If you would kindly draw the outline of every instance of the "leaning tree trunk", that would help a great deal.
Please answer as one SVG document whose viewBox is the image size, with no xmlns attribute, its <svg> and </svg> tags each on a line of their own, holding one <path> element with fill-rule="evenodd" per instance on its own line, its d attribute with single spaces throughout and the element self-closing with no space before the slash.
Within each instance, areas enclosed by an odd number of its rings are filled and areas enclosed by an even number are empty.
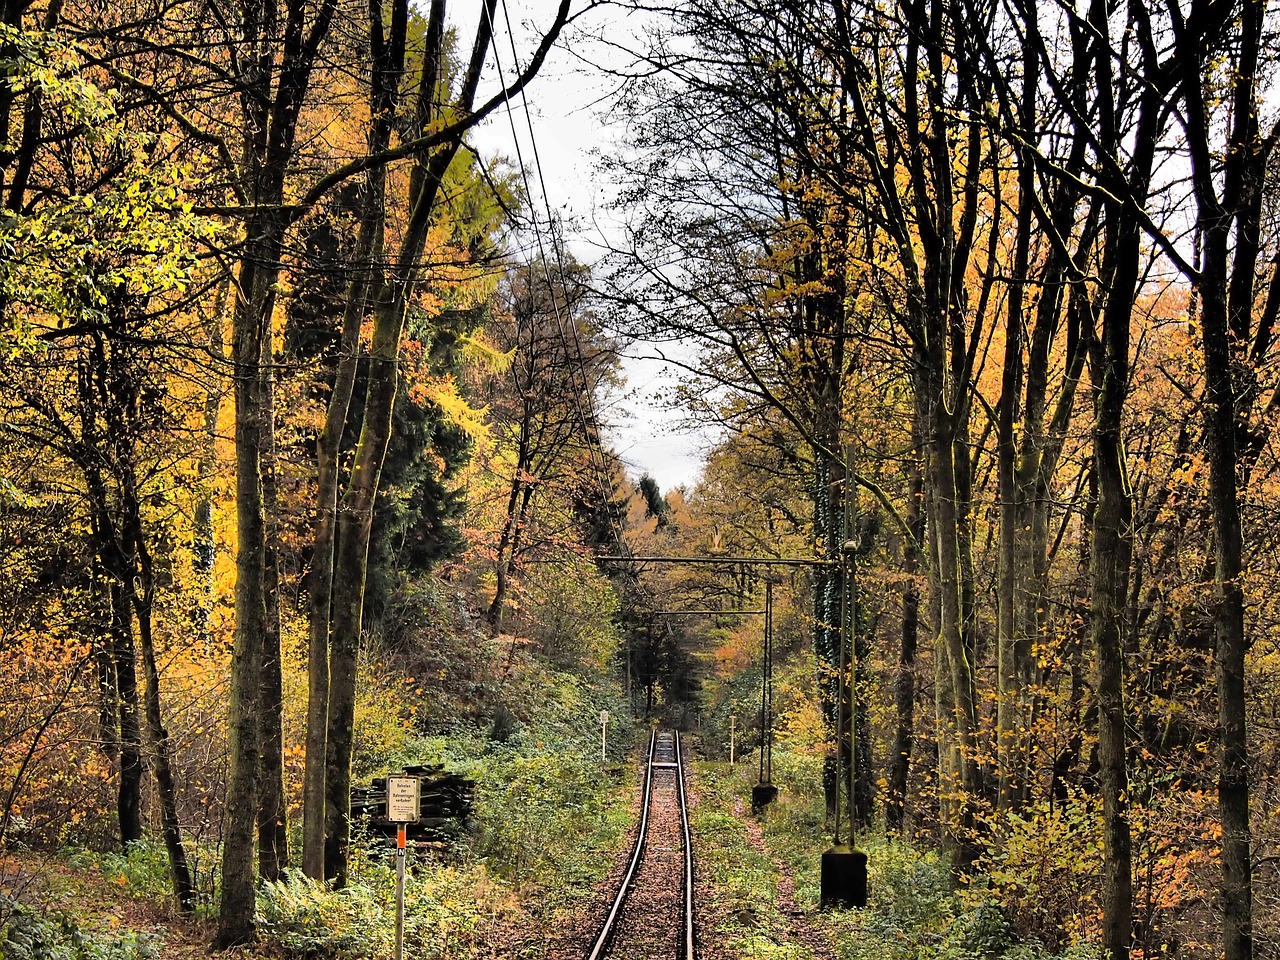
<svg viewBox="0 0 1280 960">
<path fill-rule="evenodd" d="M 359 333 L 367 310 L 372 271 L 383 230 L 381 208 L 369 198 L 383 195 L 386 167 L 377 166 L 368 171 L 361 200 L 361 220 L 355 250 L 355 272 L 347 294 L 339 351 L 339 362 L 324 424 L 317 440 L 317 523 L 309 581 L 310 609 L 308 644 L 308 694 L 303 797 L 303 872 L 313 879 L 324 879 L 325 781 L 330 684 L 329 641 L 332 611 L 334 549 L 336 540 L 341 449 L 359 365 Z M 370 134 L 371 143 L 383 143 L 379 125 Z M 393 110 L 380 115 L 393 116 Z"/>
<path fill-rule="evenodd" d="M 143 523 L 137 473 L 138 424 L 133 418 L 137 411 L 138 385 L 120 352 L 121 344 L 116 344 L 108 355 L 100 341 L 97 345 L 100 370 L 98 375 L 104 411 L 110 420 L 108 431 L 114 456 L 120 503 L 119 546 L 111 551 L 128 566 L 121 572 L 128 574 L 127 594 L 136 623 L 144 674 L 144 713 L 151 745 L 151 763 L 159 800 L 163 835 L 169 861 L 173 889 L 181 910 L 190 915 L 196 907 L 195 887 L 183 843 L 177 805 L 177 792 L 171 764 L 172 745 L 162 720 L 160 680 L 154 641 L 155 571 Z"/>
<path fill-rule="evenodd" d="M 368 385 L 363 419 L 347 489 L 338 502 L 330 607 L 329 642 L 329 689 L 324 781 L 324 876 L 342 887 L 346 880 L 350 825 L 351 758 L 358 657 L 373 510 L 390 434 L 398 381 L 397 364 L 406 310 L 413 293 L 428 226 L 442 178 L 459 146 L 456 140 L 416 163 L 410 178 L 411 213 L 390 280 L 372 280 L 374 324 L 368 363 Z M 423 129 L 431 118 L 432 105 L 427 92 L 434 90 L 441 72 L 444 0 L 435 0 L 431 6 L 419 91 L 418 118 Z M 490 34 L 492 0 L 487 1 L 488 18 L 482 18 L 461 107 L 469 110 Z M 397 2 L 391 38 L 403 55 L 406 6 Z M 370 195 L 366 201 L 381 214 L 386 208 L 385 179 L 379 195 Z M 371 25 L 373 43 L 379 47 L 386 43 L 380 22 Z"/>
<path fill-rule="evenodd" d="M 495 635 L 501 633 L 504 608 L 507 592 L 509 569 L 514 557 L 522 519 L 521 493 L 526 484 L 525 477 L 531 470 L 530 451 L 531 413 L 526 402 L 521 414 L 519 438 L 504 520 L 495 558 L 495 594 L 485 617 Z"/>
<path fill-rule="evenodd" d="M 361 326 L 367 315 L 376 262 L 380 261 L 385 230 L 386 167 L 379 163 L 366 172 L 360 196 L 360 219 L 352 262 L 352 276 L 344 309 L 337 370 L 323 426 L 317 439 L 317 524 L 309 582 L 310 608 L 308 643 L 308 694 L 303 793 L 303 872 L 317 881 L 325 877 L 326 789 L 330 686 L 329 650 L 332 614 L 334 560 L 338 523 L 341 452 L 359 365 Z M 367 139 L 370 156 L 387 150 L 395 119 L 404 56 L 403 43 L 379 48 L 373 55 L 371 98 L 373 117 Z"/>
<path fill-rule="evenodd" d="M 172 770 L 172 742 L 164 725 L 161 704 L 160 675 L 157 663 L 153 632 L 153 622 L 155 591 L 153 563 L 143 538 L 143 530 L 136 496 L 131 496 L 127 508 L 137 556 L 141 589 L 134 594 L 134 610 L 137 621 L 144 671 L 145 712 L 153 756 L 152 764 L 160 806 L 163 835 L 170 866 L 170 874 L 175 896 L 183 913 L 193 914 L 196 906 L 196 890 L 182 838 L 177 802 L 177 789 Z"/>
<path fill-rule="evenodd" d="M 476 92 L 492 36 L 495 0 L 485 0 L 469 61 L 455 101 L 444 105 L 435 102 L 442 70 L 445 3 L 433 0 L 425 31 L 425 48 L 412 127 L 423 134 L 446 112 L 461 119 L 439 136 L 438 145 L 419 154 L 410 175 L 407 193 L 409 215 L 389 277 L 375 282 L 372 341 L 369 356 L 368 392 L 349 482 L 339 502 L 331 597 L 329 688 L 325 779 L 324 874 L 340 884 L 345 880 L 350 832 L 350 790 L 352 734 L 356 673 L 373 508 L 390 433 L 396 395 L 399 348 L 407 311 L 416 291 L 426 239 L 445 175 L 461 145 L 467 123 L 475 123 L 482 114 L 472 113 Z M 381 18 L 376 12 L 371 18 L 370 41 L 375 53 L 385 45 L 404 45 L 407 38 L 407 4 L 398 0 L 392 7 L 391 34 L 384 37 Z M 537 72 L 568 17 L 570 0 L 561 0 L 554 23 L 511 91 L 519 90 Z M 385 212 L 386 196 L 372 196 L 368 199 Z M 495 108 L 500 100 L 488 101 L 485 111 Z"/>
</svg>

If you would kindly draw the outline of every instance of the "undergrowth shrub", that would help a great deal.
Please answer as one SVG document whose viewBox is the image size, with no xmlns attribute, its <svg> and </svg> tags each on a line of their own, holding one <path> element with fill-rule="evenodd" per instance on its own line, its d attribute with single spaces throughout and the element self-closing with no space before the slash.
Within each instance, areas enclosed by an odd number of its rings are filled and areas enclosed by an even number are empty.
<svg viewBox="0 0 1280 960">
<path fill-rule="evenodd" d="M 0 897 L 0 956 L 8 960 L 160 960 L 156 941 L 145 933 L 99 934 L 83 930 L 76 918 L 65 912 L 40 914 L 17 902 Z"/>
<path fill-rule="evenodd" d="M 955 903 L 949 864 L 937 853 L 920 849 L 908 843 L 894 839 L 884 839 L 867 843 L 865 848 L 868 855 L 868 878 L 871 891 L 871 909 L 869 916 L 886 930 L 937 930 L 947 925 L 954 915 Z"/>
<path fill-rule="evenodd" d="M 774 751 L 772 765 L 773 781 L 790 794 L 800 797 L 823 796 L 823 768 L 824 760 L 823 756 L 798 753 L 790 751 Z"/>
<path fill-rule="evenodd" d="M 281 881 L 263 884 L 258 897 L 259 929 L 262 938 L 291 957 L 333 960 L 373 960 L 391 955 L 394 943 L 394 871 L 388 859 L 376 860 L 358 861 L 355 881 L 336 891 L 293 870 Z M 487 879 L 479 866 L 444 865 L 434 861 L 417 862 L 412 855 L 405 883 L 405 954 L 420 960 L 481 955 L 495 921 L 512 907 L 511 898 Z"/>
<path fill-rule="evenodd" d="M 439 866 L 413 878 L 406 888 L 406 926 L 405 933 L 406 955 L 421 960 L 465 956 L 486 956 L 490 930 L 499 918 L 515 909 L 513 898 L 474 866 Z"/>
<path fill-rule="evenodd" d="M 998 826 L 1001 840 L 976 866 L 986 888 L 975 891 L 980 897 L 994 899 L 1012 920 L 1012 926 L 1018 938 L 1038 941 L 1054 952 L 1097 935 L 1098 892 L 1102 863 L 1102 853 L 1098 828 L 1100 817 L 1097 798 L 1081 795 L 1050 807 L 1048 803 L 1035 803 L 1019 814 L 1008 814 Z"/>
<path fill-rule="evenodd" d="M 513 755 L 491 757 L 471 774 L 477 778 L 476 810 L 481 829 L 476 848 L 495 874 L 521 884 L 542 876 L 553 880 L 557 888 L 591 883 L 598 879 L 613 846 L 625 828 L 628 810 L 611 801 L 611 784 L 595 758 L 589 760 L 579 754 L 550 752 L 527 756 Z"/>
<path fill-rule="evenodd" d="M 176 903 L 167 849 L 162 841 L 152 837 L 130 842 L 124 852 L 117 849 L 100 851 L 79 846 L 63 847 L 58 856 L 78 872 L 98 874 L 121 894 L 135 900 Z M 196 892 L 196 917 L 205 918 L 215 910 L 218 900 L 218 850 L 187 838 L 185 848 Z"/>
<path fill-rule="evenodd" d="M 282 880 L 262 884 L 258 894 L 258 925 L 261 936 L 293 955 L 301 957 L 330 957 L 336 960 L 357 960 L 390 952 L 395 930 L 385 916 L 382 905 L 369 887 L 361 883 L 352 883 L 340 890 L 335 890 L 296 871 L 290 871 Z"/>
<path fill-rule="evenodd" d="M 145 839 L 130 842 L 126 851 L 113 850 L 94 855 L 86 855 L 96 861 L 96 866 L 105 878 L 112 881 L 136 898 L 163 898 L 172 894 L 172 886 L 167 851 L 162 843 Z M 73 864 L 83 861 L 83 856 L 70 858 Z"/>
</svg>

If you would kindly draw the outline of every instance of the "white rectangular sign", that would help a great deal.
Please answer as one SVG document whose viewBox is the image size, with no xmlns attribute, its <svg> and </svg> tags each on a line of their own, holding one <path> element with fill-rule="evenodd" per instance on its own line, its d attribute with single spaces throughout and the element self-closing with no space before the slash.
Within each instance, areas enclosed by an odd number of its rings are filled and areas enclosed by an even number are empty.
<svg viewBox="0 0 1280 960">
<path fill-rule="evenodd" d="M 419 801 L 420 781 L 418 777 L 389 776 L 387 780 L 387 820 L 398 823 L 416 822 L 419 818 Z"/>
</svg>

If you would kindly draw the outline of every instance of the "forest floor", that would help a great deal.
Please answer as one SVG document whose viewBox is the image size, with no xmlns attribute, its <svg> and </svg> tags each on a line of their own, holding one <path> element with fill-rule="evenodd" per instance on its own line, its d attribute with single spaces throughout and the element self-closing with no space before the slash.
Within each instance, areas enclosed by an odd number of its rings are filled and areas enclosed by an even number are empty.
<svg viewBox="0 0 1280 960">
<path fill-rule="evenodd" d="M 213 922 L 182 916 L 171 898 L 162 899 L 133 892 L 127 877 L 98 865 L 67 862 L 61 854 L 31 852 L 0 857 L 0 895 L 21 902 L 47 917 L 66 916 L 74 919 L 79 930 L 108 939 L 130 933 L 145 936 L 164 960 L 192 960 L 206 957 L 215 933 Z M 271 953 L 248 948 L 228 953 L 228 957 L 270 957 Z M 0 916 L 0 928 L 6 918 Z"/>
</svg>

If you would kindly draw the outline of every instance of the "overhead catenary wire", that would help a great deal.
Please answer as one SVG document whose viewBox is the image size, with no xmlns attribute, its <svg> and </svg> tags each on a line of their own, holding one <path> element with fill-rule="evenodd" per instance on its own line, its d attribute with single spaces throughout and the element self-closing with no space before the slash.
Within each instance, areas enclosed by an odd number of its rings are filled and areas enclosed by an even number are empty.
<svg viewBox="0 0 1280 960">
<path fill-rule="evenodd" d="M 567 348 L 572 340 L 574 356 L 570 360 L 570 382 L 574 405 L 583 428 L 588 457 L 598 486 L 609 531 L 620 553 L 627 554 L 629 549 L 610 506 L 613 494 L 607 459 L 602 448 L 594 399 L 594 391 L 579 332 L 571 317 L 566 320 L 557 297 L 538 214 L 531 210 L 532 228 L 558 331 Z M 556 232 L 527 97 L 523 88 L 519 92 L 527 127 L 534 166 L 551 235 L 550 241 L 561 290 L 567 301 L 568 277 L 564 262 L 563 246 Z M 533 193 L 518 134 L 501 56 L 498 51 L 497 31 L 489 6 L 485 4 L 484 8 L 494 39 L 493 50 L 522 182 L 532 206 Z M 502 0 L 502 8 L 515 74 L 519 77 L 520 67 L 507 2 Z M 577 377 L 581 374 L 582 390 L 578 390 Z"/>
</svg>

